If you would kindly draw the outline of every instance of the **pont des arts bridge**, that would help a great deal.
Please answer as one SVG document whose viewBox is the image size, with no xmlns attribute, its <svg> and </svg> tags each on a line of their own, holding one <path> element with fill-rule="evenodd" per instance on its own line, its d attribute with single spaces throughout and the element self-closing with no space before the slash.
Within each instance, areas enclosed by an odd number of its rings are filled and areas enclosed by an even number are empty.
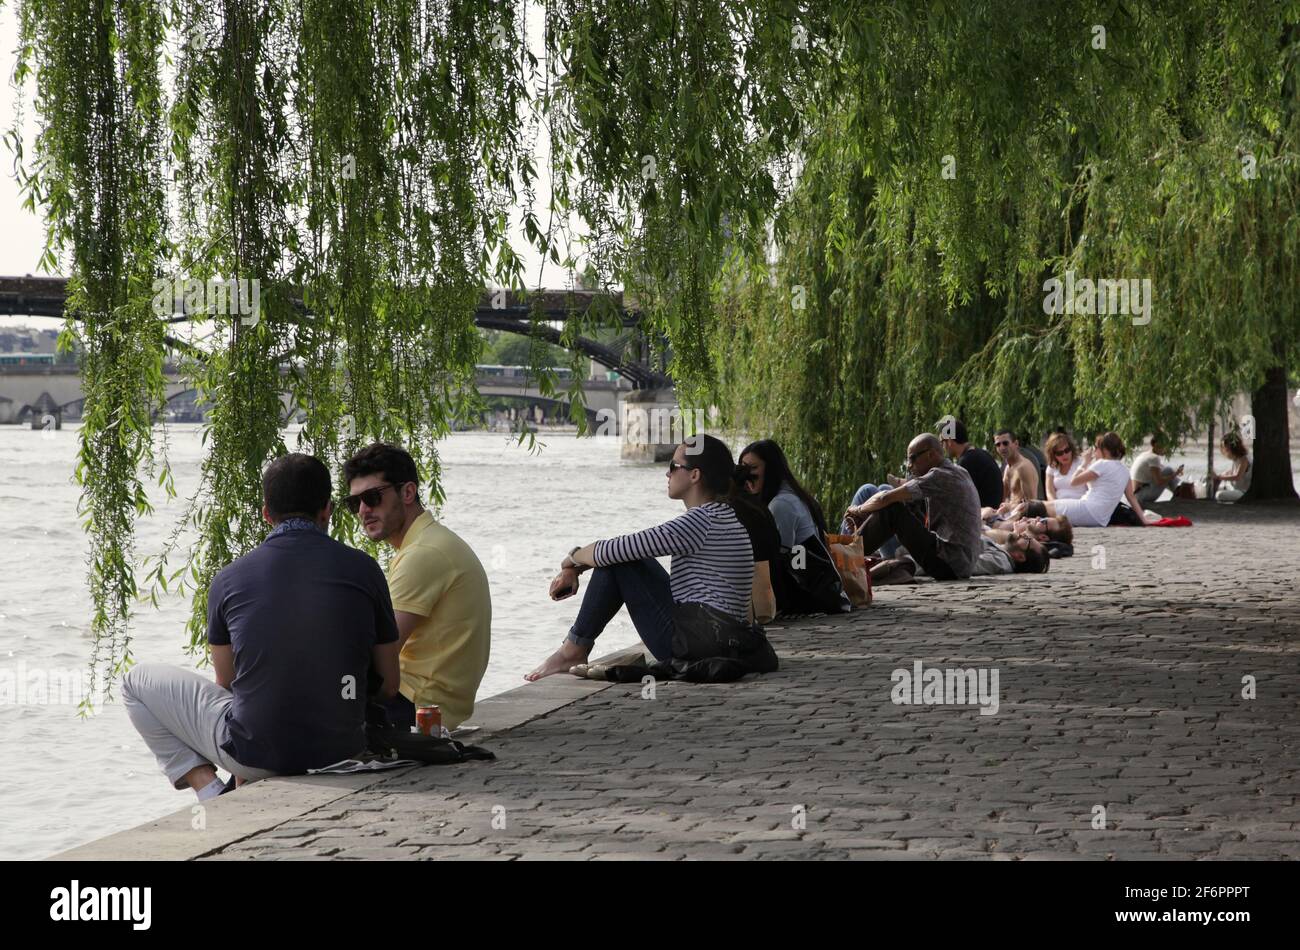
<svg viewBox="0 0 1300 950">
<path fill-rule="evenodd" d="M 623 455 L 630 458 L 663 459 L 676 432 L 675 397 L 671 379 L 665 371 L 666 349 L 660 340 L 657 360 L 652 354 L 651 342 L 640 328 L 641 312 L 621 294 L 581 290 L 540 290 L 526 295 L 498 289 L 485 290 L 476 309 L 475 324 L 481 328 L 522 334 L 581 352 L 593 365 L 592 377 L 581 381 L 589 427 L 594 431 L 624 436 Z M 63 416 L 78 411 L 84 398 L 78 366 L 28 361 L 19 365 L 0 365 L 0 424 L 29 424 L 34 428 L 61 427 Z M 0 277 L 0 315 L 64 318 L 66 277 Z M 513 398 L 535 403 L 569 405 L 562 392 L 545 395 L 520 367 L 480 366 L 475 385 L 481 395 Z M 569 343 L 556 326 L 595 308 L 601 315 L 601 324 L 619 329 L 614 340 L 600 341 L 580 336 Z M 166 367 L 166 402 L 159 414 L 193 401 L 195 386 L 172 367 Z M 208 316 L 201 312 L 186 312 L 183 299 L 172 314 L 161 318 L 170 324 L 195 322 Z M 282 397 L 286 421 L 298 411 L 287 391 Z M 173 349 L 194 351 L 190 345 L 169 335 L 164 338 Z M 598 376 L 597 365 L 610 372 Z"/>
</svg>

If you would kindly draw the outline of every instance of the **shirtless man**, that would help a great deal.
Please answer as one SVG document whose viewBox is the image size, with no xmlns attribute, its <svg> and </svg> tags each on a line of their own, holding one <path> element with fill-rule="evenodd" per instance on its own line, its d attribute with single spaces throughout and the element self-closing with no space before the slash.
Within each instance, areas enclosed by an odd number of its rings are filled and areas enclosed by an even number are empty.
<svg viewBox="0 0 1300 950">
<path fill-rule="evenodd" d="M 1003 475 L 1003 498 L 1004 508 L 1016 505 L 1022 502 L 1038 499 L 1038 470 L 1035 462 L 1021 453 L 1018 439 L 1011 430 L 1002 429 L 995 436 L 995 448 L 1005 464 Z"/>
</svg>

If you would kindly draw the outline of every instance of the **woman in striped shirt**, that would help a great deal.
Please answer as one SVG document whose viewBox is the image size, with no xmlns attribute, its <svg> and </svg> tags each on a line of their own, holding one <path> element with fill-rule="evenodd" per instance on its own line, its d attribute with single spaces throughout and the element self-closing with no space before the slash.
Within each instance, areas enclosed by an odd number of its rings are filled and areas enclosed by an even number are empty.
<svg viewBox="0 0 1300 950">
<path fill-rule="evenodd" d="M 625 604 L 640 638 L 658 662 L 672 659 L 675 616 L 687 604 L 695 616 L 702 610 L 724 623 L 747 627 L 754 564 L 750 537 L 725 500 L 735 466 L 725 443 L 704 434 L 677 446 L 667 472 L 667 496 L 684 502 L 686 513 L 657 527 L 575 548 L 563 561 L 549 591 L 553 600 L 565 599 L 577 593 L 579 574 L 591 569 L 593 574 L 576 620 L 562 646 L 524 679 L 533 681 L 586 662 L 596 638 Z M 671 575 L 654 559 L 671 555 Z"/>
</svg>

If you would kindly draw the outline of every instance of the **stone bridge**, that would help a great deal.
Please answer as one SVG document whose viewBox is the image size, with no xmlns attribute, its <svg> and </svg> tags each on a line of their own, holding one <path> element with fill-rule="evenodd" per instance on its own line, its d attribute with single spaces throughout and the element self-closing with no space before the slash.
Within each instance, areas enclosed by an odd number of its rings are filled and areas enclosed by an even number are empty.
<svg viewBox="0 0 1300 950">
<path fill-rule="evenodd" d="M 72 365 L 0 366 L 0 424 L 30 424 L 34 428 L 49 426 L 60 427 L 65 414 L 79 414 L 84 397 L 79 367 Z M 476 379 L 476 387 L 481 395 L 514 398 L 529 402 L 568 406 L 565 396 L 566 380 L 559 380 L 553 395 L 543 395 L 535 382 L 526 376 L 526 367 L 481 367 Z M 616 424 L 621 417 L 620 400 L 633 390 L 628 380 L 583 379 L 581 388 L 585 395 L 588 423 L 593 429 L 606 419 Z M 192 382 L 170 371 L 165 391 L 167 406 L 195 393 Z M 286 419 L 295 408 L 289 393 L 283 393 L 282 398 Z"/>
</svg>

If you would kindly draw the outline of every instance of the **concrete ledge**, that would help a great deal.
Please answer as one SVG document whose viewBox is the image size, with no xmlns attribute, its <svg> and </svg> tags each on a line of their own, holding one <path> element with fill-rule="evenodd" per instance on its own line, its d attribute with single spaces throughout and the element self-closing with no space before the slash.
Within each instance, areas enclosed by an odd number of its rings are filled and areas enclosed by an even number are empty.
<svg viewBox="0 0 1300 950">
<path fill-rule="evenodd" d="M 296 776 L 263 780 L 203 803 L 192 801 L 185 807 L 162 818 L 96 840 L 49 857 L 50 861 L 146 860 L 194 860 L 316 810 L 387 779 L 404 770 L 394 769 L 375 772 L 329 775 Z M 456 732 L 457 740 L 475 744 L 580 700 L 613 684 L 558 674 L 476 702 L 475 715 Z M 642 652 L 641 648 L 631 648 L 598 658 L 597 662 L 625 662 Z"/>
</svg>

